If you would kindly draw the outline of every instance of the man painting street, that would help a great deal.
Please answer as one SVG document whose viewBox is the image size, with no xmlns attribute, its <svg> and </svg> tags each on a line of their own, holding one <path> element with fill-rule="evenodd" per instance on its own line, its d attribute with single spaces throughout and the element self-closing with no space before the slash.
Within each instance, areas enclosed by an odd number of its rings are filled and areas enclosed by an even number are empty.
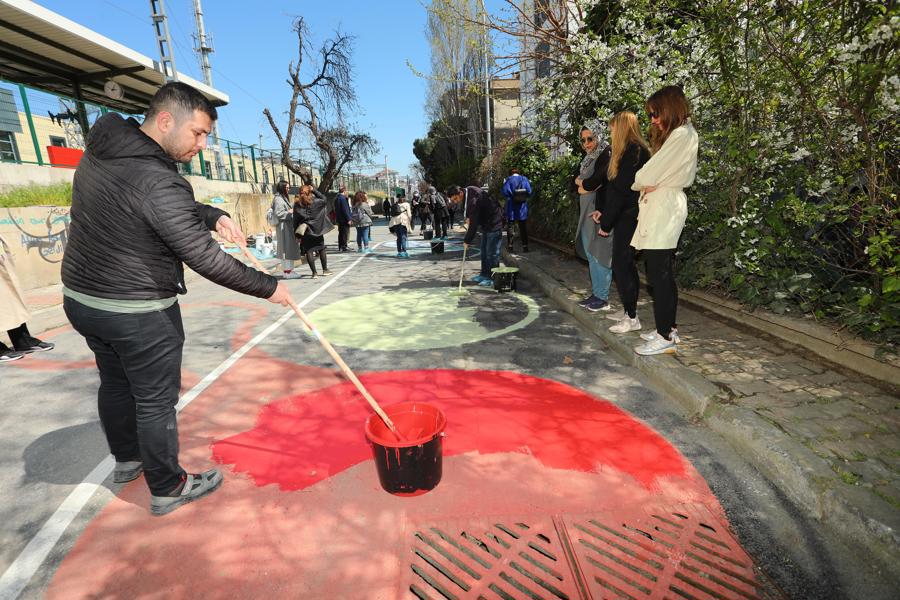
<svg viewBox="0 0 900 600">
<path fill-rule="evenodd" d="M 481 254 L 481 266 L 480 273 L 471 279 L 484 287 L 489 287 L 493 284 L 492 275 L 492 269 L 499 266 L 503 224 L 504 219 L 503 210 L 497 201 L 487 192 L 478 187 L 470 186 L 464 188 L 454 185 L 447 189 L 446 196 L 455 207 L 462 204 L 465 208 L 467 231 L 464 240 L 464 245 L 466 249 L 471 245 L 479 230 L 481 234 L 480 250 Z"/>
<path fill-rule="evenodd" d="M 179 444 L 175 406 L 178 400 L 184 333 L 177 296 L 186 292 L 182 263 L 213 282 L 239 292 L 285 305 L 290 297 L 286 287 L 272 277 L 249 268 L 220 250 L 210 231 L 216 231 L 228 242 L 243 242 L 244 234 L 224 211 L 195 202 L 190 184 L 177 173 L 176 162 L 187 162 L 203 149 L 218 113 L 203 95 L 183 83 L 164 84 L 152 99 L 143 125 L 113 113 L 100 118 L 90 131 L 85 152 L 74 177 L 69 242 L 62 265 L 66 315 L 94 353 L 100 376 L 98 399 L 99 416 L 110 450 L 116 460 L 114 480 L 122 483 L 136 478 L 143 472 L 151 492 L 151 512 L 160 516 L 216 490 L 223 478 L 215 469 L 187 474 L 178 461 Z"/>
</svg>

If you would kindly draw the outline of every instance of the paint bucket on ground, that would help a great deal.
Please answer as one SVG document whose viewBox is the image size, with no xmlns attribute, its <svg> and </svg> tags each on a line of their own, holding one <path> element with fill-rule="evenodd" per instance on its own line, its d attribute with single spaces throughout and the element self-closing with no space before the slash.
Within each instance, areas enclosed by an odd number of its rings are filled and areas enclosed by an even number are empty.
<svg viewBox="0 0 900 600">
<path fill-rule="evenodd" d="M 442 440 L 447 420 L 441 410 L 434 406 L 419 402 L 405 402 L 383 407 L 385 412 L 406 441 L 399 441 L 377 414 L 368 418 L 365 426 L 366 436 L 371 445 L 380 483 L 384 490 L 397 496 L 414 496 L 423 494 L 437 486 L 442 477 Z"/>
<path fill-rule="evenodd" d="M 263 244 L 265 241 L 265 234 L 256 234 L 254 237 L 254 243 L 253 247 L 257 248 L 261 248 Z"/>
<path fill-rule="evenodd" d="M 516 291 L 517 287 L 517 277 L 519 269 L 514 267 L 498 267 L 492 269 L 493 286 L 495 290 L 499 292 L 512 291 Z"/>
</svg>

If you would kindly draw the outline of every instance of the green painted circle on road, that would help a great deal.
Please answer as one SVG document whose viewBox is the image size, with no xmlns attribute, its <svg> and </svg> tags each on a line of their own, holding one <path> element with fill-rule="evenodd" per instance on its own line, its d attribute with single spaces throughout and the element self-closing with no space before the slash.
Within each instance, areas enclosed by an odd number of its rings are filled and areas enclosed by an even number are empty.
<svg viewBox="0 0 900 600">
<path fill-rule="evenodd" d="M 476 287 L 467 287 L 468 295 L 458 297 L 450 294 L 456 287 L 443 287 L 386 291 L 343 299 L 313 311 L 309 316 L 317 328 L 332 344 L 356 348 L 387 351 L 404 350 L 421 350 L 457 346 L 502 336 L 525 327 L 538 317 L 539 307 L 531 297 L 516 293 L 499 293 Z"/>
</svg>

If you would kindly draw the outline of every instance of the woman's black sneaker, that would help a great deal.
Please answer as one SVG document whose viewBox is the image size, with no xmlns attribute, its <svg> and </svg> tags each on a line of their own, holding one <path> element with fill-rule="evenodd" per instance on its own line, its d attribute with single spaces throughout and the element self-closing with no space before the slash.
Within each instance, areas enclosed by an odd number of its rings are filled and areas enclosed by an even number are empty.
<svg viewBox="0 0 900 600">
<path fill-rule="evenodd" d="M 4 346 L 3 348 L 0 348 L 0 363 L 10 362 L 22 359 L 25 355 L 24 353 L 10 349 Z"/>
<path fill-rule="evenodd" d="M 607 301 L 600 299 L 596 298 L 583 306 L 590 312 L 605 311 L 611 310 Z"/>
<path fill-rule="evenodd" d="M 597 298 L 592 294 L 578 302 L 578 305 L 583 306 L 585 306 L 590 303 Z"/>
<path fill-rule="evenodd" d="M 25 338 L 23 345 L 15 345 L 15 351 L 25 354 L 30 353 L 47 351 L 51 350 L 56 346 L 52 343 L 45 342 L 33 337 Z"/>
</svg>

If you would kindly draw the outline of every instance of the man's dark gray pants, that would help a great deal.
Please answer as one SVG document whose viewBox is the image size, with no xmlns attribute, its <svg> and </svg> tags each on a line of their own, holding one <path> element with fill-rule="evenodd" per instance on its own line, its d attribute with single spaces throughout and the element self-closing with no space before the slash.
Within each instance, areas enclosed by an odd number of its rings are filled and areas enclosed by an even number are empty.
<svg viewBox="0 0 900 600">
<path fill-rule="evenodd" d="M 84 337 L 95 356 L 101 380 L 98 396 L 99 417 L 112 454 L 118 462 L 141 460 L 147 483 L 153 495 L 170 495 L 181 482 L 185 473 L 178 462 L 179 444 L 175 406 L 178 401 L 181 383 L 181 368 L 184 331 L 178 303 L 162 311 L 134 314 L 115 313 L 94 309 L 65 296 L 64 308 L 71 325 Z"/>
</svg>

